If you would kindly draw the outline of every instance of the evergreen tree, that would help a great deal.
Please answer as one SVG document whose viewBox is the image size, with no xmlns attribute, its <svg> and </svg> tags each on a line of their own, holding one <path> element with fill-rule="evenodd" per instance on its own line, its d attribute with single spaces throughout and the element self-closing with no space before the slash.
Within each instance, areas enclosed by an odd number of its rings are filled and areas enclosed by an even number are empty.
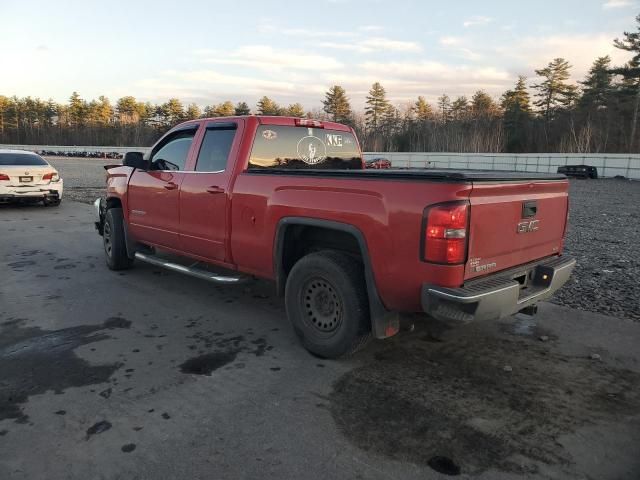
<svg viewBox="0 0 640 480">
<path fill-rule="evenodd" d="M 323 109 L 330 117 L 334 122 L 344 123 L 348 123 L 352 114 L 349 100 L 343 87 L 334 84 L 325 94 L 325 98 L 323 101 Z"/>
<path fill-rule="evenodd" d="M 501 105 L 504 112 L 504 123 L 507 140 L 507 151 L 512 152 L 520 152 L 525 150 L 527 129 L 531 116 L 530 97 L 526 85 L 526 77 L 520 75 L 513 90 L 509 90 L 504 93 L 501 100 Z"/>
<path fill-rule="evenodd" d="M 576 98 L 577 87 L 566 82 L 570 76 L 569 72 L 571 65 L 564 58 L 556 58 L 543 69 L 535 70 L 536 74 L 544 79 L 541 83 L 532 86 L 539 91 L 536 96 L 540 99 L 534 103 L 540 110 L 540 112 L 548 123 L 552 120 L 557 112 L 570 106 Z"/>
<path fill-rule="evenodd" d="M 234 114 L 234 115 L 239 116 L 249 115 L 250 113 L 250 109 L 247 103 L 243 102 L 238 102 L 235 107 Z"/>
<path fill-rule="evenodd" d="M 185 114 L 183 104 L 176 98 L 170 98 L 167 102 L 158 107 L 158 115 L 160 118 L 160 124 L 166 128 L 174 126 L 184 120 Z"/>
<path fill-rule="evenodd" d="M 216 106 L 214 112 L 214 116 L 219 117 L 233 116 L 235 113 L 235 107 L 231 101 L 226 101 Z"/>
<path fill-rule="evenodd" d="M 372 86 L 366 99 L 365 115 L 367 126 L 375 131 L 381 123 L 386 112 L 388 112 L 389 107 L 389 103 L 386 97 L 386 91 L 379 82 L 375 82 Z"/>
<path fill-rule="evenodd" d="M 133 96 L 126 96 L 119 99 L 116 104 L 116 109 L 119 119 L 121 123 L 134 123 L 138 121 L 139 117 L 138 108 L 138 104 L 136 100 Z"/>
<path fill-rule="evenodd" d="M 95 102 L 95 107 L 93 108 L 94 114 L 95 123 L 99 125 L 106 126 L 110 124 L 113 118 L 114 110 L 108 98 L 102 95 L 98 98 L 98 102 Z"/>
<path fill-rule="evenodd" d="M 304 117 L 305 115 L 304 107 L 299 103 L 297 103 L 289 105 L 285 112 L 285 115 L 295 117 Z"/>
<path fill-rule="evenodd" d="M 69 119 L 72 124 L 76 126 L 82 126 L 87 122 L 89 108 L 87 102 L 82 99 L 81 98 L 78 93 L 74 91 L 69 99 L 69 104 L 68 109 Z"/>
<path fill-rule="evenodd" d="M 623 89 L 634 95 L 633 104 L 632 124 L 629 142 L 629 147 L 633 152 L 637 142 L 636 135 L 639 111 L 640 109 L 640 15 L 636 16 L 637 32 L 623 32 L 623 39 L 614 39 L 614 46 L 619 49 L 633 53 L 632 59 L 624 66 L 613 69 L 612 73 L 622 75 L 623 79 Z"/>
<path fill-rule="evenodd" d="M 200 118 L 202 114 L 200 108 L 194 103 L 192 103 L 188 105 L 185 115 L 185 119 L 187 119 L 187 120 Z"/>
<path fill-rule="evenodd" d="M 466 120 L 469 112 L 469 104 L 468 99 L 464 96 L 459 96 L 451 105 L 451 115 L 454 120 Z"/>
<path fill-rule="evenodd" d="M 433 110 L 431 106 L 425 99 L 423 96 L 419 96 L 413 107 L 413 111 L 415 112 L 416 118 L 419 121 L 425 121 L 433 119 Z"/>
<path fill-rule="evenodd" d="M 438 98 L 438 107 L 440 114 L 441 121 L 445 123 L 449 121 L 451 117 L 451 105 L 450 96 L 444 94 Z"/>
<path fill-rule="evenodd" d="M 611 60 L 609 56 L 596 58 L 584 81 L 580 82 L 583 86 L 583 92 L 579 102 L 580 106 L 588 110 L 605 108 L 608 105 L 613 88 L 612 83 L 612 73 L 610 72 L 611 66 L 610 67 Z"/>
<path fill-rule="evenodd" d="M 257 110 L 259 115 L 280 115 L 280 107 L 273 100 L 266 96 L 264 96 L 257 102 Z"/>
<path fill-rule="evenodd" d="M 482 90 L 478 90 L 472 97 L 471 105 L 471 109 L 472 113 L 475 118 L 489 117 L 495 114 L 497 108 L 492 98 L 487 93 Z"/>
</svg>

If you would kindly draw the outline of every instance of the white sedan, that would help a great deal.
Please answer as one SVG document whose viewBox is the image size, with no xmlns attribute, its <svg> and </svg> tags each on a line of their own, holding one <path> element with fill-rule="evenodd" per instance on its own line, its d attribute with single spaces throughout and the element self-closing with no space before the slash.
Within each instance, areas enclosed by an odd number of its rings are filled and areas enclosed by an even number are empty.
<svg viewBox="0 0 640 480">
<path fill-rule="evenodd" d="M 42 201 L 45 206 L 57 206 L 61 202 L 63 190 L 63 181 L 56 170 L 42 157 L 32 152 L 17 150 L 10 150 L 0 149 L 0 203 L 5 203 L 22 200 L 31 201 Z"/>
</svg>

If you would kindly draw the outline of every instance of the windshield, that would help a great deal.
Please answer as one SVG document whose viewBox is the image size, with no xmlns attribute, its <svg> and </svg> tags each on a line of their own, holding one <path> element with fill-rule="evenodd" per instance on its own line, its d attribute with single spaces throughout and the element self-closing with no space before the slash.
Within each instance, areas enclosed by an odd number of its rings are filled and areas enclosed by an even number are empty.
<svg viewBox="0 0 640 480">
<path fill-rule="evenodd" d="M 5 166 L 44 166 L 49 164 L 42 158 L 38 155 L 31 153 L 0 153 L 0 165 Z"/>
</svg>

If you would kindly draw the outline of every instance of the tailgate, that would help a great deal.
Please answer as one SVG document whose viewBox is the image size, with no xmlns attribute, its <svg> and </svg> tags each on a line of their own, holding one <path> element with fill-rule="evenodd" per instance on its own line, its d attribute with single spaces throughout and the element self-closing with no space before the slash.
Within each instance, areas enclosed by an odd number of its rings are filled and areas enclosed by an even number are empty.
<svg viewBox="0 0 640 480">
<path fill-rule="evenodd" d="M 564 180 L 488 183 L 475 182 L 469 199 L 471 206 L 469 233 L 468 261 L 465 268 L 465 280 L 496 272 L 546 257 L 559 254 L 562 250 L 568 205 L 568 182 Z"/>
</svg>

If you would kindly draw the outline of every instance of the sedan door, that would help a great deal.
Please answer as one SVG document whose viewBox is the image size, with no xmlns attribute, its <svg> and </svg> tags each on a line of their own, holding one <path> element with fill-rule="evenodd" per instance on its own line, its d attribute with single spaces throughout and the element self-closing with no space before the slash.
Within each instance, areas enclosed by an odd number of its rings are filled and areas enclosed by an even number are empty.
<svg viewBox="0 0 640 480">
<path fill-rule="evenodd" d="M 153 149 L 150 156 L 150 167 L 148 171 L 136 169 L 130 179 L 128 189 L 128 202 L 129 226 L 132 236 L 138 241 L 176 250 L 180 250 L 179 227 L 179 189 L 184 177 L 184 170 L 198 125 L 190 126 L 171 133 L 161 140 Z"/>
</svg>

